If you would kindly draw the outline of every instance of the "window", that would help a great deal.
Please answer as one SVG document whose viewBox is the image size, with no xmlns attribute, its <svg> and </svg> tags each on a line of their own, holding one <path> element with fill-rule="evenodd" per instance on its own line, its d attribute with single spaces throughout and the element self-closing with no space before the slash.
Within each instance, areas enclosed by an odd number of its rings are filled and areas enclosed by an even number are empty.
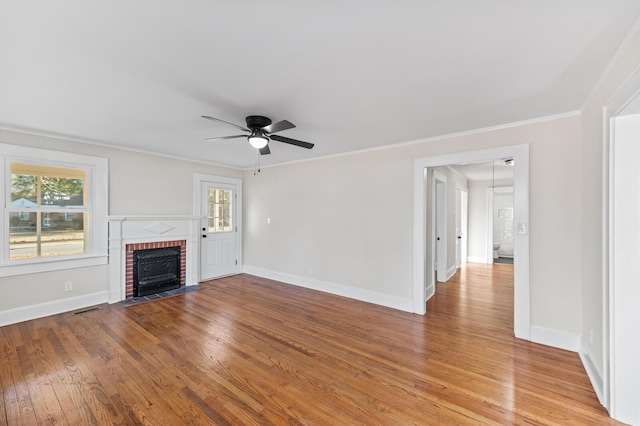
<svg viewBox="0 0 640 426">
<path fill-rule="evenodd" d="M 9 214 L 9 260 L 53 256 L 59 256 L 86 253 L 87 231 L 89 225 L 85 186 L 87 181 L 87 169 L 64 168 L 15 162 L 10 162 L 10 193 L 12 210 Z M 34 221 L 19 220 L 26 216 L 33 216 Z"/>
<path fill-rule="evenodd" d="M 225 189 L 209 188 L 208 193 L 208 232 L 221 232 L 230 231 L 233 229 L 232 216 L 232 205 L 233 191 L 230 189 Z"/>
<path fill-rule="evenodd" d="M 2 178 L 5 182 L 0 190 L 4 202 L 1 255 L 0 264 L 0 276 L 60 269 L 106 263 L 107 247 L 106 203 L 107 185 L 107 160 L 95 157 L 24 147 L 0 144 L 2 164 Z"/>
</svg>

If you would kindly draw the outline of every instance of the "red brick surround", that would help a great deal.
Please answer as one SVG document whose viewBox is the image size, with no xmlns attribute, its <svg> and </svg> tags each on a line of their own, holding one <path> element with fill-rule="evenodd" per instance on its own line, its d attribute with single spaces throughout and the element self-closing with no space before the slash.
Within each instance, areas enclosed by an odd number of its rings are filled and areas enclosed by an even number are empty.
<svg viewBox="0 0 640 426">
<path fill-rule="evenodd" d="M 133 297 L 133 251 L 138 250 L 173 247 L 177 246 L 181 247 L 180 252 L 180 285 L 184 287 L 186 280 L 186 240 L 178 240 L 176 241 L 169 241 L 146 243 L 126 244 L 126 298 L 130 298 Z"/>
</svg>

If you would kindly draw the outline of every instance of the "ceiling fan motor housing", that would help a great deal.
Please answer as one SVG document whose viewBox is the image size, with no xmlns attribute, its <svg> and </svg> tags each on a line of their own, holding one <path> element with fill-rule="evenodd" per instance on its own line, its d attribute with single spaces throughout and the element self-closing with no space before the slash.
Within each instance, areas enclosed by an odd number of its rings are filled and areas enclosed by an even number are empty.
<svg viewBox="0 0 640 426">
<path fill-rule="evenodd" d="M 252 129 L 257 129 L 262 128 L 271 124 L 272 124 L 272 120 L 266 117 L 256 115 L 246 116 L 246 123 L 248 128 L 254 130 Z"/>
</svg>

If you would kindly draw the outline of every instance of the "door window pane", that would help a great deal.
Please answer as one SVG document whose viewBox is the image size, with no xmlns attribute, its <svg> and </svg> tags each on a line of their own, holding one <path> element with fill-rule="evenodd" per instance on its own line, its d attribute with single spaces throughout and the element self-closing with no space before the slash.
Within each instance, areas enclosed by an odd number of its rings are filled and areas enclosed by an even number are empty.
<svg viewBox="0 0 640 426">
<path fill-rule="evenodd" d="M 219 232 L 232 231 L 233 229 L 232 216 L 232 209 L 233 191 L 230 189 L 222 189 L 208 188 L 208 214 L 207 218 L 208 232 Z"/>
</svg>

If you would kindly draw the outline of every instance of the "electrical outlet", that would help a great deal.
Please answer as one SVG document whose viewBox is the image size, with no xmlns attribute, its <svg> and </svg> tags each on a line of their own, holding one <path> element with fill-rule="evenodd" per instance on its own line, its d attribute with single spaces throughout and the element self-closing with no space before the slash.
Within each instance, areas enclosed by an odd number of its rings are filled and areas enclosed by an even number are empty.
<svg viewBox="0 0 640 426">
<path fill-rule="evenodd" d="M 64 291 L 67 292 L 72 291 L 72 282 L 65 282 L 64 285 Z"/>
</svg>

